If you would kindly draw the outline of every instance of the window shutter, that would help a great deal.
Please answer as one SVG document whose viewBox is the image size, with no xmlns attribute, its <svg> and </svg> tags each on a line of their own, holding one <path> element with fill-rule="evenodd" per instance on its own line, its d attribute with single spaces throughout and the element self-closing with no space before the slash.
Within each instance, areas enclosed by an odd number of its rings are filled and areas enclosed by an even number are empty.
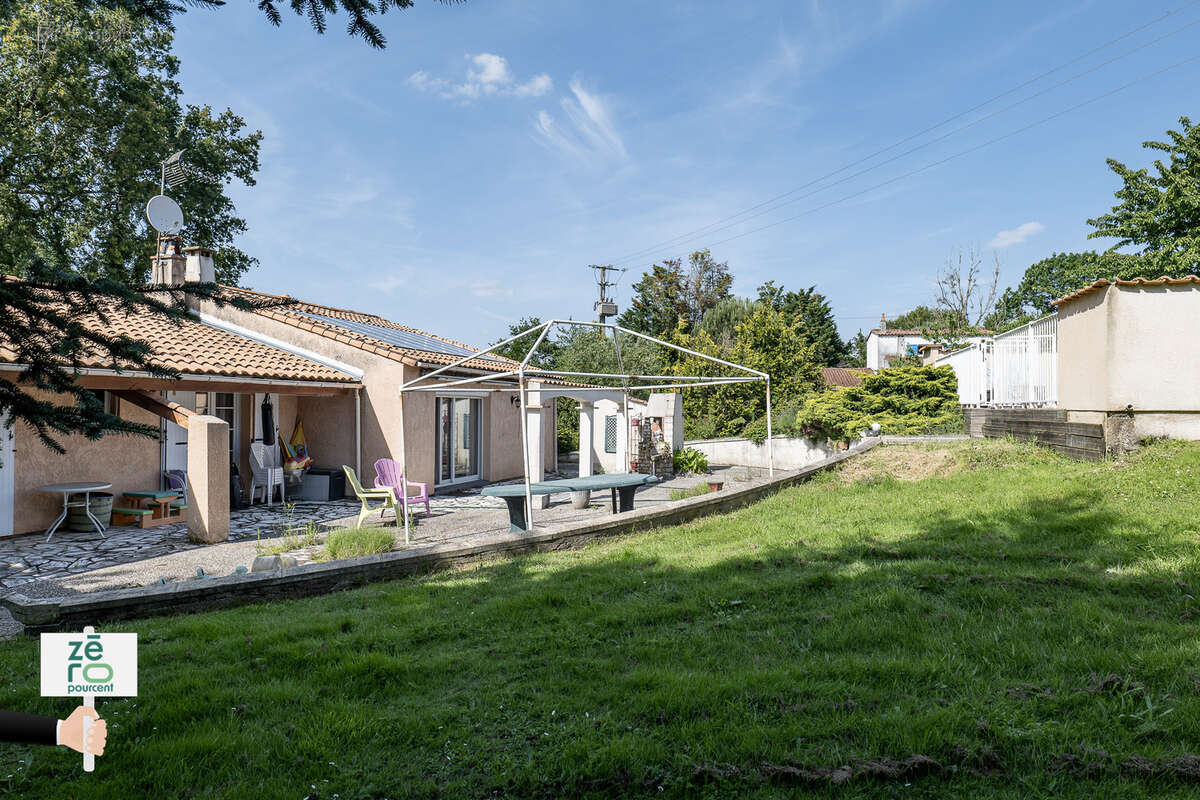
<svg viewBox="0 0 1200 800">
<path fill-rule="evenodd" d="M 618 415 L 610 415 L 605 417 L 604 448 L 606 453 L 611 453 L 615 454 L 617 451 L 617 439 Z"/>
</svg>

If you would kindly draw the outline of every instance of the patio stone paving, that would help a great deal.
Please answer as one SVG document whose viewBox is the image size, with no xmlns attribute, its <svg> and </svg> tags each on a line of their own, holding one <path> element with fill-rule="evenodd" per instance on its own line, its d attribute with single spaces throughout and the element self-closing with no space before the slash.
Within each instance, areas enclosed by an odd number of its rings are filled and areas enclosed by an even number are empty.
<svg viewBox="0 0 1200 800">
<path fill-rule="evenodd" d="M 206 575 L 228 575 L 239 567 L 248 567 L 259 552 L 258 543 L 284 536 L 289 528 L 315 523 L 322 531 L 356 525 L 360 504 L 356 499 L 325 502 L 299 502 L 289 505 L 256 506 L 231 513 L 230 539 L 217 545 L 198 544 L 187 539 L 186 523 L 177 523 L 144 530 L 134 526 L 111 527 L 104 538 L 94 532 L 59 531 L 46 543 L 44 534 L 30 534 L 0 540 L 0 597 L 17 591 L 30 596 L 59 596 L 154 583 L 160 579 L 172 582 L 196 578 L 198 568 Z M 501 498 L 481 496 L 479 487 L 431 498 L 431 515 L 417 512 L 412 531 L 412 547 L 436 542 L 466 544 L 508 529 L 507 507 Z M 534 519 L 540 525 L 568 523 L 609 512 L 608 491 L 594 492 L 588 509 L 573 509 L 566 494 L 556 495 L 549 509 L 535 510 Z M 637 490 L 638 507 L 668 502 L 671 489 L 693 486 L 701 478 L 689 475 Z M 746 469 L 713 468 L 730 486 L 753 478 Z M 9 634 L 13 622 L 5 610 L 0 610 L 0 636 Z M 365 524 L 399 525 L 390 512 L 382 519 L 374 514 Z M 300 562 L 310 560 L 320 546 L 292 551 Z M 569 475 L 568 468 L 546 476 L 550 479 Z M 397 530 L 397 548 L 404 548 L 402 531 Z"/>
<path fill-rule="evenodd" d="M 32 581 L 51 580 L 106 567 L 209 546 L 188 540 L 186 521 L 145 529 L 135 526 L 110 527 L 103 538 L 96 531 L 76 532 L 60 528 L 47 543 L 44 533 L 23 535 L 0 541 L 0 595 Z M 230 512 L 230 542 L 238 542 L 280 536 L 287 524 L 321 523 L 357 514 L 360 507 L 357 501 L 312 502 L 299 501 L 286 507 L 281 505 L 259 506 Z"/>
</svg>

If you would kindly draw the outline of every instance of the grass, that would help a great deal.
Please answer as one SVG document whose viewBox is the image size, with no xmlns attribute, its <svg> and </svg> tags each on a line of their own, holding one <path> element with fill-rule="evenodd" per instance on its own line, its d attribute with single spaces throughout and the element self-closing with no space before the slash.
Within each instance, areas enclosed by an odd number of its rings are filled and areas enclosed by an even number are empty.
<svg viewBox="0 0 1200 800">
<path fill-rule="evenodd" d="M 286 534 L 278 538 L 257 542 L 255 548 L 257 555 L 277 555 L 290 552 L 317 544 L 319 540 L 319 532 L 315 523 L 310 523 L 300 532 L 294 532 Z"/>
<path fill-rule="evenodd" d="M 140 697 L 99 704 L 110 724 L 109 751 L 88 776 L 68 751 L 0 744 L 0 794 L 17 797 L 329 798 L 464 797 L 558 798 L 563 796 L 1096 798 L 1195 797 L 1200 736 L 1200 650 L 1195 593 L 1200 583 L 1200 446 L 1158 443 L 1124 463 L 1076 463 L 1012 443 L 971 443 L 935 448 L 883 448 L 872 474 L 839 471 L 734 513 L 564 552 L 546 553 L 308 599 L 100 626 L 139 633 Z M 0 707 L 66 716 L 70 703 L 38 696 L 37 641 L 17 640 L 0 647 Z M 906 475 L 902 464 L 943 452 L 951 462 L 931 478 Z"/>
<path fill-rule="evenodd" d="M 315 560 L 332 560 L 350 558 L 388 552 L 394 547 L 394 529 L 387 529 L 379 527 L 367 527 L 363 528 L 348 528 L 331 531 L 327 537 L 325 545 L 317 555 Z"/>
<path fill-rule="evenodd" d="M 710 493 L 712 490 L 707 482 L 699 482 L 688 488 L 684 489 L 672 489 L 669 495 L 671 501 L 682 500 Z"/>
</svg>

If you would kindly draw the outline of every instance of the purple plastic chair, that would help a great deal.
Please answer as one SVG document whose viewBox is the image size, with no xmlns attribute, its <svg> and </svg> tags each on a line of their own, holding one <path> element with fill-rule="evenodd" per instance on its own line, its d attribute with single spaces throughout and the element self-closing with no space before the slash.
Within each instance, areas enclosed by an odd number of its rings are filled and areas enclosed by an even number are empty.
<svg viewBox="0 0 1200 800">
<path fill-rule="evenodd" d="M 426 516 L 431 515 L 427 484 L 408 480 L 407 485 L 410 492 L 406 497 L 403 492 L 402 473 L 392 459 L 384 458 L 376 461 L 374 465 L 376 473 L 375 488 L 391 488 L 394 492 L 395 496 L 403 500 L 405 506 L 424 504 Z M 417 494 L 411 494 L 414 489 L 419 490 Z"/>
</svg>

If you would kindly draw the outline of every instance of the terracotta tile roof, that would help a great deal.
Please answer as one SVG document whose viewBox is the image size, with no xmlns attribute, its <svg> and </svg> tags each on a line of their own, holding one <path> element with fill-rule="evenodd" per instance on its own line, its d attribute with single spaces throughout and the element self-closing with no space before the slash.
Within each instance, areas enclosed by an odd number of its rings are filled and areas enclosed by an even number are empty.
<svg viewBox="0 0 1200 800">
<path fill-rule="evenodd" d="M 822 369 L 822 376 L 826 386 L 852 387 L 861 386 L 863 375 L 873 374 L 873 370 L 866 368 L 846 368 L 835 367 Z"/>
<path fill-rule="evenodd" d="M 88 329 L 110 335 L 125 335 L 151 345 L 157 362 L 187 375 L 196 375 L 279 380 L 357 383 L 355 378 L 306 358 L 205 324 L 192 318 L 177 321 L 143 308 L 130 311 L 121 309 L 115 304 L 106 312 L 107 322 L 96 314 L 86 315 L 79 320 Z M 99 352 L 93 352 L 82 359 L 84 368 L 111 368 L 112 364 Z M 8 341 L 0 341 L 0 363 L 15 363 L 18 354 Z"/>
<path fill-rule="evenodd" d="M 1153 287 L 1162 286 L 1200 285 L 1200 276 L 1193 275 L 1176 278 L 1171 278 L 1164 276 L 1155 279 L 1141 278 L 1109 280 L 1101 279 L 1061 297 L 1051 302 L 1051 305 L 1056 307 L 1063 303 L 1074 300 L 1111 285 L 1130 287 L 1149 286 Z"/>
<path fill-rule="evenodd" d="M 380 316 L 296 300 L 286 295 L 274 295 L 236 287 L 223 287 L 232 295 L 243 295 L 247 300 L 282 299 L 294 300 L 288 305 L 253 309 L 255 313 L 387 358 L 414 366 L 419 362 L 446 365 L 454 363 L 466 354 L 454 354 L 394 344 L 367 333 L 349 329 L 313 316 L 322 317 L 386 329 L 418 337 L 426 337 L 454 348 L 477 352 L 479 348 L 390 321 Z M 496 355 L 470 359 L 461 365 L 467 368 L 499 372 L 514 370 L 519 366 L 518 362 Z"/>
<path fill-rule="evenodd" d="M 924 335 L 923 331 L 916 329 L 889 329 L 885 330 L 873 329 L 869 332 L 881 336 L 920 336 Z"/>
<path fill-rule="evenodd" d="M 889 329 L 882 331 L 878 329 L 873 329 L 869 332 L 882 336 L 922 336 L 927 338 L 926 332 L 918 329 Z M 982 335 L 983 336 L 991 335 L 993 333 L 991 330 L 979 328 L 975 333 L 967 334 L 970 336 Z"/>
</svg>

